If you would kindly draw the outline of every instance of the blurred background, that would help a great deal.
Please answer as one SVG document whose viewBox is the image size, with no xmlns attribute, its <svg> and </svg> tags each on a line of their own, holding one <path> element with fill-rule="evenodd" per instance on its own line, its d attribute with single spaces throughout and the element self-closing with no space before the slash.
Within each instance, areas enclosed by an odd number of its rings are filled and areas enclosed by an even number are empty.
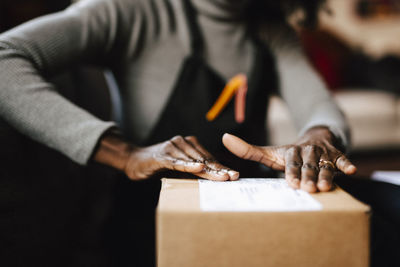
<svg viewBox="0 0 400 267">
<path fill-rule="evenodd" d="M 353 147 L 350 155 L 359 166 L 361 175 L 368 175 L 373 169 L 382 169 L 393 170 L 400 169 L 400 0 L 328 0 L 326 6 L 319 16 L 320 24 L 317 29 L 310 31 L 298 30 L 305 50 L 311 62 L 322 75 L 336 99 L 348 118 L 352 131 L 352 141 Z M 70 4 L 71 0 L 0 0 L 0 33 L 23 22 L 41 15 L 64 9 Z M 269 116 L 271 143 L 276 144 L 289 143 L 297 137 L 287 110 L 285 106 L 279 98 L 275 97 L 271 101 Z"/>
<path fill-rule="evenodd" d="M 367 177 L 375 170 L 400 170 L 400 1 L 396 0 L 327 0 L 326 5 L 319 15 L 319 25 L 317 29 L 310 31 L 298 30 L 304 49 L 310 60 L 323 77 L 336 100 L 344 112 L 350 124 L 352 136 L 352 149 L 349 155 L 359 168 L 359 175 Z M 271 104 L 269 118 L 272 143 L 281 144 L 286 143 L 295 138 L 295 132 L 285 107 L 279 98 L 274 98 Z"/>
<path fill-rule="evenodd" d="M 0 31 L 2 32 L 10 28 L 36 17 L 63 9 L 69 5 L 71 1 L 69 0 L 59 0 L 55 1 L 47 0 L 2 0 L 0 3 Z"/>
</svg>

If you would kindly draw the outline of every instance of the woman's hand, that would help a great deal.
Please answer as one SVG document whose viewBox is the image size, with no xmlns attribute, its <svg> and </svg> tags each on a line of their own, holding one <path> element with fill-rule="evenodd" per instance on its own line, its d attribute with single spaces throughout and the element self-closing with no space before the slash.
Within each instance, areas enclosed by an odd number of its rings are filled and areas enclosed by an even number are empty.
<svg viewBox="0 0 400 267">
<path fill-rule="evenodd" d="M 174 170 L 193 174 L 206 179 L 222 181 L 229 180 L 238 180 L 239 173 L 224 166 L 217 162 L 209 152 L 200 145 L 196 137 L 191 136 L 187 137 L 177 136 L 167 141 L 147 147 L 135 147 L 125 141 L 119 136 L 111 134 L 103 137 L 94 158 L 98 162 L 112 166 L 124 172 L 131 180 L 143 180 L 163 170 Z"/>
<path fill-rule="evenodd" d="M 311 193 L 319 191 L 329 191 L 332 187 L 333 178 L 337 169 L 348 175 L 352 175 L 356 172 L 356 168 L 346 157 L 341 151 L 334 147 L 334 136 L 327 128 L 321 127 L 317 127 L 309 130 L 299 141 L 292 145 L 278 146 L 267 146 L 263 147 L 251 145 L 236 136 L 225 134 L 222 139 L 225 147 L 237 156 L 242 158 L 259 162 L 276 170 L 285 171 L 285 177 L 290 187 L 297 189 L 300 188 L 303 190 Z"/>
</svg>

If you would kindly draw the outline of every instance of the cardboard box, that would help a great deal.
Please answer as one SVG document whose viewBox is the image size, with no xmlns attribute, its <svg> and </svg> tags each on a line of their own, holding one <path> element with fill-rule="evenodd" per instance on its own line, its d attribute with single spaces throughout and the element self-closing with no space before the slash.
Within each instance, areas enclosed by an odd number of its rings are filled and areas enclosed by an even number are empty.
<svg viewBox="0 0 400 267">
<path fill-rule="evenodd" d="M 322 210 L 301 212 L 205 212 L 200 209 L 199 198 L 199 186 L 197 180 L 169 179 L 163 179 L 161 193 L 157 211 L 157 267 L 223 267 L 282 266 L 311 267 L 318 266 L 365 267 L 369 265 L 369 207 L 356 200 L 339 188 L 331 192 L 314 194 L 311 196 L 323 206 Z"/>
</svg>

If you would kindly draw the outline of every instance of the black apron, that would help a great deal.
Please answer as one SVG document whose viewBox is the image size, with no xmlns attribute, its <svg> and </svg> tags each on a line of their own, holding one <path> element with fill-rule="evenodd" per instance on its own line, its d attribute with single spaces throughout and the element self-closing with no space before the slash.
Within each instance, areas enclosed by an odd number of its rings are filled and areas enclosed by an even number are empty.
<svg viewBox="0 0 400 267">
<path fill-rule="evenodd" d="M 191 55 L 185 59 L 175 87 L 156 125 L 146 140 L 138 145 L 147 146 L 165 141 L 177 135 L 186 136 L 192 135 L 197 137 L 200 143 L 223 164 L 240 172 L 242 177 L 256 177 L 265 176 L 269 173 L 262 170 L 258 163 L 243 160 L 238 158 L 224 148 L 221 137 L 225 133 L 230 133 L 236 135 L 253 144 L 266 145 L 266 110 L 268 102 L 268 96 L 276 86 L 276 78 L 273 60 L 267 49 L 255 40 L 255 61 L 248 79 L 249 83 L 246 100 L 245 121 L 239 125 L 235 120 L 233 100 L 229 103 L 218 117 L 212 122 L 207 121 L 205 115 L 215 102 L 225 85 L 227 81 L 209 67 L 203 58 L 204 42 L 196 20 L 196 12 L 189 1 L 183 0 L 191 36 Z M 124 244 L 129 247 L 117 248 L 120 253 L 122 248 L 136 260 L 139 255 L 144 256 L 140 266 L 152 266 L 154 258 L 154 213 L 158 198 L 160 187 L 160 179 L 152 179 L 142 182 L 131 182 L 125 176 L 120 182 L 117 198 L 116 209 L 119 210 L 118 215 L 117 226 L 121 231 L 119 236 L 125 240 Z M 182 176 L 177 173 L 160 173 L 158 177 L 173 177 Z M 132 245 L 132 240 L 138 240 L 137 245 Z M 189 177 L 186 173 L 183 177 Z M 127 227 L 121 227 L 121 223 Z"/>
<path fill-rule="evenodd" d="M 190 27 L 192 53 L 185 60 L 176 85 L 156 125 L 147 139 L 141 144 L 146 146 L 165 141 L 177 135 L 187 136 L 191 135 L 196 136 L 201 144 L 222 163 L 241 172 L 241 177 L 253 177 L 260 174 L 259 164 L 238 158 L 224 148 L 221 140 L 223 133 L 230 133 L 236 135 L 253 144 L 260 145 L 266 145 L 266 110 L 268 102 L 268 96 L 271 92 L 270 88 L 275 88 L 275 72 L 271 55 L 258 41 L 254 41 L 255 45 L 255 61 L 248 79 L 249 83 L 246 100 L 245 121 L 240 124 L 235 121 L 234 110 L 234 101 L 230 102 L 218 117 L 212 122 L 207 121 L 205 115 L 215 102 L 225 85 L 227 81 L 207 65 L 203 58 L 204 44 L 200 30 L 197 25 L 195 13 L 188 1 L 184 1 Z"/>
</svg>

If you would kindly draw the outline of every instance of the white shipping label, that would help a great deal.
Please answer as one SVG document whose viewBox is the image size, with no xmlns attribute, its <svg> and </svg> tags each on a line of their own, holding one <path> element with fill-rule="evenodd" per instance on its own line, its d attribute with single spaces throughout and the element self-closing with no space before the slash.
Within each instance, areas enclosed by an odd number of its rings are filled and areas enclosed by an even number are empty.
<svg viewBox="0 0 400 267">
<path fill-rule="evenodd" d="M 269 211 L 279 212 L 298 211 L 313 211 L 322 209 L 322 205 L 318 202 L 308 193 L 301 190 L 295 190 L 289 187 L 284 179 L 272 178 L 242 178 L 237 181 L 231 181 L 219 182 L 199 179 L 200 206 L 203 211 L 231 211 L 246 212 Z"/>
</svg>

